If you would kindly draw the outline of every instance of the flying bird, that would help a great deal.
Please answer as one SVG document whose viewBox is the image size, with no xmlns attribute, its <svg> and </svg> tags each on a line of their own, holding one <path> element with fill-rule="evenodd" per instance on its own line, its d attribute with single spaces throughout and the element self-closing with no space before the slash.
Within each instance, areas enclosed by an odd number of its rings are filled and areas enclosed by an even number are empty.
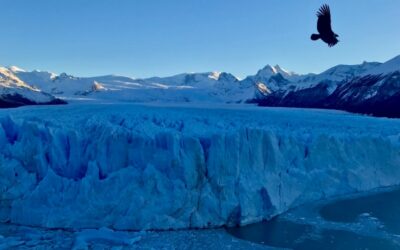
<svg viewBox="0 0 400 250">
<path fill-rule="evenodd" d="M 322 6 L 317 13 L 318 20 L 317 25 L 317 29 L 319 33 L 320 34 L 312 34 L 311 36 L 311 40 L 316 40 L 320 39 L 326 43 L 327 43 L 329 47 L 331 47 L 335 45 L 340 41 L 337 39 L 338 35 L 333 32 L 332 29 L 331 24 L 331 20 L 330 7 L 326 4 L 322 5 Z"/>
</svg>

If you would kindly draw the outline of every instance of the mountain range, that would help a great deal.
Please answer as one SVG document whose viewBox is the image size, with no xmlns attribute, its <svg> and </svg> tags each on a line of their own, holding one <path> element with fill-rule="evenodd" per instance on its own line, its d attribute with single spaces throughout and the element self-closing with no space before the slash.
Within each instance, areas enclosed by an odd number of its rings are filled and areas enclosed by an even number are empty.
<svg viewBox="0 0 400 250">
<path fill-rule="evenodd" d="M 400 56 L 398 56 L 384 63 L 369 63 L 365 62 L 359 65 L 339 65 L 329 69 L 321 74 L 315 75 L 303 76 L 257 99 L 255 102 L 262 106 L 298 107 L 309 108 L 316 108 L 337 109 L 377 116 L 396 117 L 400 117 Z"/>
<path fill-rule="evenodd" d="M 384 63 L 372 62 L 366 62 L 356 65 L 338 65 L 318 74 L 299 74 L 283 69 L 278 65 L 274 66 L 268 65 L 261 69 L 254 75 L 249 76 L 241 80 L 229 73 L 223 72 L 185 73 L 169 77 L 157 77 L 138 79 L 123 76 L 109 75 L 94 77 L 77 77 L 64 73 L 59 74 L 43 71 L 27 71 L 14 66 L 10 67 L 0 67 L 0 107 L 15 107 L 24 105 L 47 104 L 61 104 L 69 102 L 84 101 L 148 102 L 200 102 L 223 103 L 256 103 L 261 106 L 272 106 L 318 108 L 338 109 L 381 116 L 400 117 L 400 111 L 396 108 L 400 101 L 400 55 Z"/>
</svg>

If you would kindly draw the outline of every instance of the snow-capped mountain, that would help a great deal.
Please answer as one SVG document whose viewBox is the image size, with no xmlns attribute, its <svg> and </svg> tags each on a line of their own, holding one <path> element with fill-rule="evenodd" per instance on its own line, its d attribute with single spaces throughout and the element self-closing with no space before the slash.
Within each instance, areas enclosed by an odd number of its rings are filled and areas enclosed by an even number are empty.
<svg viewBox="0 0 400 250">
<path fill-rule="evenodd" d="M 370 68 L 369 70 L 363 73 L 363 75 L 370 75 L 389 74 L 395 72 L 400 71 L 400 55 L 382 64 L 380 64 L 375 67 Z"/>
<path fill-rule="evenodd" d="M 302 77 L 298 82 L 306 82 L 313 83 L 323 81 L 328 81 L 339 82 L 345 80 L 350 79 L 356 76 L 358 76 L 380 65 L 382 63 L 374 62 L 365 62 L 365 60 L 362 64 L 356 65 L 338 65 L 331 68 L 319 74 L 310 74 Z"/>
<path fill-rule="evenodd" d="M 154 77 L 146 79 L 144 79 L 144 81 L 150 84 L 159 84 L 169 86 L 185 86 L 192 87 L 199 86 L 199 84 L 202 89 L 203 88 L 207 86 L 212 86 L 215 82 L 219 80 L 219 77 L 220 73 L 218 72 L 208 72 L 204 73 L 186 73 L 164 78 L 160 77 Z"/>
<path fill-rule="evenodd" d="M 60 104 L 64 102 L 47 93 L 43 92 L 39 89 L 31 86 L 27 84 L 15 75 L 14 72 L 22 72 L 24 71 L 16 67 L 12 67 L 9 69 L 0 66 L 0 108 L 5 107 L 14 107 L 26 105 L 45 104 Z"/>
<path fill-rule="evenodd" d="M 52 73 L 44 71 L 37 71 L 37 70 L 30 72 L 22 70 L 13 71 L 15 75 L 16 75 L 25 82 L 29 84 L 33 87 L 52 94 L 59 97 L 66 98 L 77 95 L 84 95 L 94 89 L 96 89 L 96 85 L 94 81 L 88 79 L 75 77 L 64 73 L 59 74 L 59 75 Z"/>
<path fill-rule="evenodd" d="M 298 75 L 289 72 L 283 69 L 279 65 L 273 66 L 267 65 L 256 73 L 256 75 L 246 77 L 243 81 L 245 86 L 255 86 L 260 83 L 265 84 L 269 90 L 274 91 L 284 87 L 290 83 L 290 79 L 296 78 Z"/>
<path fill-rule="evenodd" d="M 242 80 L 229 73 L 223 72 L 185 73 L 167 77 L 155 77 L 140 79 L 135 79 L 130 77 L 111 75 L 92 77 L 76 77 L 65 73 L 57 74 L 44 71 L 26 71 L 15 66 L 3 69 L 37 92 L 43 91 L 66 100 L 98 100 L 133 102 L 201 102 L 224 103 L 243 103 L 254 102 L 267 106 L 305 107 L 342 109 L 378 115 L 398 116 L 391 111 L 387 114 L 388 107 L 383 114 L 370 107 L 387 107 L 382 102 L 396 103 L 397 94 L 399 89 L 397 72 L 400 68 L 400 55 L 384 63 L 372 62 L 366 62 L 356 65 L 337 65 L 319 74 L 309 74 L 301 75 L 284 69 L 278 65 L 272 66 L 268 65 L 261 69 L 254 75 L 249 76 Z"/>
<path fill-rule="evenodd" d="M 223 72 L 189 73 L 185 73 L 167 77 L 154 77 L 142 79 L 134 79 L 129 77 L 110 75 L 95 77 L 76 77 L 63 73 L 59 75 L 43 71 L 36 71 L 28 72 L 18 68 L 10 69 L 20 78 L 34 87 L 62 98 L 71 99 L 79 98 L 83 96 L 87 99 L 103 99 L 119 101 L 144 102 L 151 102 L 155 101 L 162 102 L 185 102 L 198 101 L 234 103 L 242 103 L 261 98 L 267 94 L 284 92 L 314 87 L 322 82 L 329 87 L 330 93 L 336 88 L 338 83 L 346 79 L 350 79 L 380 64 L 378 63 L 365 63 L 358 65 L 338 65 L 320 74 L 314 74 L 300 75 L 284 69 L 278 65 L 272 66 L 268 65 L 258 71 L 255 75 L 249 76 L 241 80 L 229 73 Z"/>
<path fill-rule="evenodd" d="M 398 67 L 399 70 L 387 74 L 369 75 L 355 78 L 338 87 L 336 91 L 328 98 L 325 105 L 329 108 L 336 108 L 350 111 L 390 117 L 400 117 L 400 111 L 398 108 L 400 104 L 400 67 Z"/>
<path fill-rule="evenodd" d="M 378 63 L 374 62 L 370 63 L 365 62 L 359 65 L 338 65 L 320 74 L 300 77 L 298 81 L 287 84 L 275 91 L 262 95 L 257 101 L 260 105 L 269 106 L 304 107 L 341 109 L 356 112 L 371 114 L 379 116 L 400 117 L 400 111 L 396 108 L 400 103 L 400 55 L 384 63 Z"/>
<path fill-rule="evenodd" d="M 247 100 L 254 96 L 245 96 L 246 94 L 239 86 L 239 80 L 231 74 L 223 72 L 187 73 L 177 75 L 169 77 L 155 77 L 143 79 L 134 79 L 129 77 L 110 75 L 95 77 L 76 77 L 63 73 L 59 75 L 47 72 L 37 71 L 28 72 L 21 70 L 13 72 L 22 79 L 33 86 L 50 93 L 58 97 L 69 99 L 75 99 L 83 96 L 87 99 L 139 102 L 188 102 L 192 101 L 223 102 L 235 102 L 239 99 Z M 251 92 L 254 93 L 254 87 Z"/>
</svg>

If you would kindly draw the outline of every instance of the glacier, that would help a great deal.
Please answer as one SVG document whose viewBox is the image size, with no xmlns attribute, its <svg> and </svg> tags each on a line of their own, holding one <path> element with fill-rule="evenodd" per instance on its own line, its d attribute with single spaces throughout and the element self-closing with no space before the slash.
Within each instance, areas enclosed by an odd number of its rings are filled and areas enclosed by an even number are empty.
<svg viewBox="0 0 400 250">
<path fill-rule="evenodd" d="M 400 120 L 356 115 L 339 111 L 327 111 L 308 109 L 262 108 L 249 105 L 191 105 L 121 104 L 72 104 L 65 106 L 54 106 L 26 107 L 10 110 L 0 110 L 0 222 L 49 228 L 91 229 L 105 227 L 118 230 L 151 230 L 205 228 L 248 224 L 270 218 L 302 204 L 326 198 L 400 184 Z"/>
</svg>

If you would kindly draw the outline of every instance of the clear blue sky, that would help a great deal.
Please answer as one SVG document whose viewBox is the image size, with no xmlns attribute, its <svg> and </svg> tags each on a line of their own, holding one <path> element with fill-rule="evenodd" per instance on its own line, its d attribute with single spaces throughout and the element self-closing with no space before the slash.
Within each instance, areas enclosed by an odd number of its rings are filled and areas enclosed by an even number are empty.
<svg viewBox="0 0 400 250">
<path fill-rule="evenodd" d="M 400 0 L 345 0 L 331 1 L 309 0 L 305 1 L 293 0 L 101 0 L 0 0 L 1 11 L 0 16 L 1 27 L 0 38 L 0 65 L 15 65 L 28 69 L 39 69 L 52 71 L 58 73 L 65 72 L 80 76 L 102 75 L 111 73 L 139 77 L 144 77 L 157 75 L 164 76 L 183 72 L 228 71 L 240 77 L 255 73 L 258 69 L 268 64 L 278 64 L 285 68 L 301 73 L 312 72 L 319 72 L 331 66 L 341 63 L 352 64 L 366 61 L 384 61 L 400 54 Z M 316 10 L 325 2 L 330 4 L 333 17 L 333 30 L 340 35 L 340 42 L 335 48 L 329 48 L 321 42 L 312 42 L 309 37 L 316 29 Z"/>
</svg>

